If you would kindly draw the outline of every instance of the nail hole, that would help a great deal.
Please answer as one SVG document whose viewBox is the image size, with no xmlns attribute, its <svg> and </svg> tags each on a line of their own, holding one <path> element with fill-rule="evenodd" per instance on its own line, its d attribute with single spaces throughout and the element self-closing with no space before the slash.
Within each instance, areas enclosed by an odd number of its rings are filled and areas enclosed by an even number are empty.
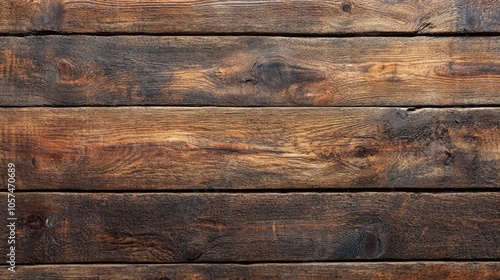
<svg viewBox="0 0 500 280">
<path fill-rule="evenodd" d="M 347 3 L 343 3 L 345 4 L 342 4 L 342 10 L 347 13 L 350 13 L 352 8 L 351 4 Z"/>
</svg>

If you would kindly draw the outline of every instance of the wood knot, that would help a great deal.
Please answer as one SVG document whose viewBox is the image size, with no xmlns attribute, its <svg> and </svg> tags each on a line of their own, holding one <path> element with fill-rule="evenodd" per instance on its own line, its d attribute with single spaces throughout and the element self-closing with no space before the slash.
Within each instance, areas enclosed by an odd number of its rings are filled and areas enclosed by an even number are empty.
<svg viewBox="0 0 500 280">
<path fill-rule="evenodd" d="M 379 223 L 375 223 L 357 228 L 343 234 L 339 244 L 332 249 L 337 252 L 337 253 L 340 258 L 348 260 L 355 259 L 378 259 L 385 255 L 385 226 Z M 370 223 L 368 221 L 358 221 L 362 224 Z"/>
<path fill-rule="evenodd" d="M 361 258 L 374 259 L 379 257 L 383 254 L 383 250 L 384 251 L 382 242 L 378 234 L 372 231 L 366 231 L 363 236 L 361 243 L 361 253 L 362 251 Z"/>
<path fill-rule="evenodd" d="M 185 257 L 187 261 L 192 262 L 198 260 L 202 255 L 203 254 L 201 250 L 196 246 L 192 247 L 189 247 L 185 252 Z"/>
<path fill-rule="evenodd" d="M 249 78 L 245 80 L 254 83 L 258 83 L 271 89 L 279 91 L 288 89 L 291 85 L 307 82 L 316 82 L 324 79 L 324 75 L 316 70 L 307 68 L 303 66 L 295 65 L 289 63 L 280 58 L 276 59 L 269 59 L 268 61 L 264 61 L 254 66 L 255 72 L 252 73 L 256 80 Z"/>
<path fill-rule="evenodd" d="M 360 158 L 365 158 L 369 156 L 372 156 L 376 151 L 365 147 L 363 146 L 356 146 L 354 156 Z"/>
<path fill-rule="evenodd" d="M 61 59 L 57 65 L 57 69 L 61 79 L 65 80 L 69 80 L 73 79 L 75 72 L 72 63 L 65 59 Z"/>
<path fill-rule="evenodd" d="M 444 151 L 444 157 L 443 161 L 445 166 L 449 166 L 450 165 L 454 162 L 455 156 L 452 152 L 448 151 Z"/>
<path fill-rule="evenodd" d="M 27 225 L 29 229 L 34 230 L 40 230 L 44 228 L 45 228 L 45 223 L 43 219 L 38 215 L 31 215 L 27 217 L 25 221 L 26 221 L 26 225 Z"/>
<path fill-rule="evenodd" d="M 279 60 L 275 60 L 273 61 L 265 62 L 257 65 L 257 74 L 260 81 L 271 88 L 275 88 L 277 89 L 287 87 L 287 83 L 290 81 L 288 73 L 289 73 L 289 69 L 288 65 L 284 62 Z"/>
<path fill-rule="evenodd" d="M 349 3 L 343 3 L 341 7 L 343 12 L 350 13 L 352 9 L 352 5 Z"/>
</svg>

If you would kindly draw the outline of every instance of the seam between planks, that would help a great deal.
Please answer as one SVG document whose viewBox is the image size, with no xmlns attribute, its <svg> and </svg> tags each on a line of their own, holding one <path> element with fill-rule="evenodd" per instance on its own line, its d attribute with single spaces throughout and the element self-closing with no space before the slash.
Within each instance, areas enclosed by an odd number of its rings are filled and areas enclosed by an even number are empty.
<svg viewBox="0 0 500 280">
<path fill-rule="evenodd" d="M 51 189 L 21 190 L 17 188 L 16 193 L 47 194 L 98 194 L 288 194 L 313 194 L 317 193 L 326 194 L 370 193 L 376 193 L 381 194 L 385 193 L 412 194 L 475 194 L 482 193 L 484 194 L 500 192 L 500 189 L 494 188 L 459 189 L 452 189 L 448 188 L 444 189 L 424 188 L 404 188 L 399 189 L 379 188 L 336 189 L 331 188 L 315 189 L 307 188 L 309 189 L 200 189 L 156 190 L 105 190 L 101 191 L 89 190 L 61 189 Z M 0 193 L 8 193 L 8 190 L 1 190 Z"/>
<path fill-rule="evenodd" d="M 472 105 L 466 105 L 462 106 L 458 105 L 448 106 L 403 106 L 405 105 L 397 106 L 225 106 L 219 105 L 215 106 L 209 105 L 162 105 L 148 104 L 140 105 L 136 104 L 124 105 L 77 105 L 73 106 L 69 105 L 64 106 L 52 105 L 19 106 L 14 106 L 0 105 L 0 108 L 18 109 L 29 108 L 49 108 L 60 109 L 83 108 L 135 108 L 148 107 L 184 109 L 193 109 L 202 108 L 207 109 L 211 108 L 238 109 L 405 109 L 411 112 L 426 109 L 455 109 L 459 110 L 464 109 L 495 109 L 500 108 L 500 104 Z"/>
<path fill-rule="evenodd" d="M 369 264 L 395 263 L 399 264 L 411 263 L 440 263 L 444 264 L 455 263 L 499 263 L 500 259 L 492 258 L 491 259 L 485 258 L 476 258 L 472 259 L 407 259 L 409 260 L 401 259 L 380 259 L 382 260 L 365 259 L 342 261 L 260 261 L 254 262 L 252 261 L 212 262 L 205 261 L 201 262 L 79 262 L 57 263 L 58 262 L 50 263 L 40 263 L 36 264 L 22 263 L 16 266 L 22 266 L 26 267 L 58 265 L 65 266 L 94 265 L 151 265 L 155 266 L 170 265 L 229 265 L 248 265 L 246 266 L 265 264 L 269 265 L 298 264 L 360 264 L 358 263 Z M 8 265 L 1 265 L 0 267 L 8 267 Z"/>
<path fill-rule="evenodd" d="M 144 32 L 28 32 L 24 33 L 0 33 L 0 37 L 25 37 L 38 36 L 38 37 L 55 35 L 70 36 L 100 36 L 104 37 L 125 36 L 160 36 L 164 37 L 175 36 L 204 36 L 208 37 L 231 36 L 268 37 L 279 37 L 302 38 L 341 38 L 364 37 L 374 38 L 379 37 L 463 37 L 493 37 L 500 36 L 500 32 L 468 33 L 422 33 L 400 32 L 385 32 L 363 33 L 317 33 L 313 34 L 303 33 L 264 33 L 249 32 L 209 33 L 187 32 L 150 33 Z"/>
</svg>

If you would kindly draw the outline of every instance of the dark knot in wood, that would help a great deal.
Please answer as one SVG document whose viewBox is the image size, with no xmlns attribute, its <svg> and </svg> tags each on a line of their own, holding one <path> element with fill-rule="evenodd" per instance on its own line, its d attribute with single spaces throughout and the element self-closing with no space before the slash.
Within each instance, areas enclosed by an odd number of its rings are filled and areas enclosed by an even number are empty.
<svg viewBox="0 0 500 280">
<path fill-rule="evenodd" d="M 40 230 L 44 228 L 45 228 L 45 223 L 43 219 L 38 215 L 31 215 L 26 218 L 26 225 L 32 230 Z"/>
</svg>

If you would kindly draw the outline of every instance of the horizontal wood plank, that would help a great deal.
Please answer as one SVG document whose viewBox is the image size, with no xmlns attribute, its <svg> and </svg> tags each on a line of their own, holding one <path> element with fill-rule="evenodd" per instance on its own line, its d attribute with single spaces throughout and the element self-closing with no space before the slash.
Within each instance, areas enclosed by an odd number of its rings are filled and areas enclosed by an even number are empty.
<svg viewBox="0 0 500 280">
<path fill-rule="evenodd" d="M 181 194 L 170 193 L 134 194 L 86 193 L 16 193 L 17 218 L 16 264 L 53 263 L 126 262 L 137 263 L 212 262 L 309 261 L 363 260 L 367 259 L 390 260 L 412 260 L 473 259 L 492 260 L 500 258 L 500 241 L 498 234 L 500 227 L 500 192 L 424 194 L 408 193 L 332 193 L 244 194 L 203 193 Z M 7 240 L 7 231 L 1 231 L 2 240 Z M 5 253 L 7 243 L 3 242 L 0 249 Z M 6 221 L 7 211 L 1 211 L 2 218 Z M 2 193 L 0 198 L 7 201 L 7 193 Z"/>
<path fill-rule="evenodd" d="M 20 266 L 16 267 L 16 273 L 10 273 L 5 269 L 0 270 L 0 278 L 5 279 L 29 280 L 36 279 L 52 280 L 65 279 L 108 279 L 112 280 L 161 279 L 282 279 L 290 280 L 295 279 L 371 279 L 375 280 L 392 279 L 423 280 L 431 279 L 440 280 L 495 280 L 500 278 L 500 262 L 407 262 L 401 263 L 381 262 L 379 263 L 334 263 L 254 264 L 250 265 L 222 264 L 138 265 L 50 265 Z"/>
<path fill-rule="evenodd" d="M 100 105 L 184 105 L 247 106 L 379 106 L 500 105 L 500 41 L 495 37 L 442 37 L 394 38 L 386 37 L 326 38 L 240 37 L 191 37 L 123 36 L 100 37 L 92 36 L 36 36 L 32 37 L 0 37 L 0 106 L 36 106 L 40 105 L 71 106 Z"/>
<path fill-rule="evenodd" d="M 1 167 L 11 162 L 16 165 L 18 189 L 58 190 L 162 190 L 185 189 L 267 189 L 322 188 L 500 188 L 500 109 L 421 109 L 413 111 L 395 108 L 184 108 L 149 107 L 87 108 L 0 108 Z M 7 173 L 2 173 L 2 186 L 7 182 Z"/>
<path fill-rule="evenodd" d="M 90 0 L 83 1 L 61 0 L 42 0 L 26 1 L 0 1 L 0 33 L 13 34 L 39 32 L 86 33 L 208 33 L 275 33 L 336 34 L 387 32 L 421 33 L 455 33 L 500 32 L 500 3 L 494 0 L 432 0 L 420 1 L 416 0 L 404 1 L 370 0 L 356 1 L 326 0 L 289 1 L 285 0 L 265 1 L 260 0 L 242 1 L 230 1 L 212 0 L 208 1 L 188 0 L 177 1 L 165 0 L 110 1 Z"/>
</svg>

